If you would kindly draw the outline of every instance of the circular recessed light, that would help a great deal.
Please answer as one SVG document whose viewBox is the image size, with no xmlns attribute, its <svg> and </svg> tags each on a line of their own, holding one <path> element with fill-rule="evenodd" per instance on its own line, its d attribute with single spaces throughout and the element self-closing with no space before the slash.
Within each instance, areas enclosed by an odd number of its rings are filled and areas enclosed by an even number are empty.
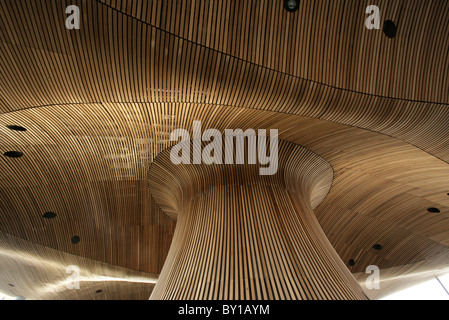
<svg viewBox="0 0 449 320">
<path fill-rule="evenodd" d="M 355 264 L 355 262 L 352 258 L 350 261 L 349 259 L 348 265 L 350 266 L 354 266 Z"/>
<path fill-rule="evenodd" d="M 71 240 L 72 244 L 78 244 L 80 241 L 80 237 L 78 236 L 73 236 Z"/>
<path fill-rule="evenodd" d="M 52 212 L 47 212 L 43 214 L 43 217 L 47 219 L 52 219 L 56 217 L 57 215 L 56 213 Z"/>
<path fill-rule="evenodd" d="M 284 8 L 289 12 L 294 12 L 298 10 L 299 8 L 299 0 L 284 0 Z"/>
<path fill-rule="evenodd" d="M 23 153 L 18 151 L 9 151 L 4 153 L 4 156 L 11 158 L 19 158 L 23 156 Z"/>
<path fill-rule="evenodd" d="M 386 36 L 391 39 L 395 37 L 397 32 L 397 27 L 394 22 L 390 20 L 386 20 L 384 23 L 383 27 L 383 31 Z"/>
<path fill-rule="evenodd" d="M 11 130 L 15 131 L 19 131 L 22 132 L 27 131 L 26 128 L 20 126 L 14 125 L 7 125 L 6 127 Z"/>
<path fill-rule="evenodd" d="M 381 250 L 384 248 L 379 244 L 375 244 L 374 246 L 373 244 L 373 249 L 377 250 Z"/>
<path fill-rule="evenodd" d="M 103 292 L 104 291 L 100 289 L 95 292 L 98 294 L 99 294 Z"/>
<path fill-rule="evenodd" d="M 429 207 L 428 209 L 427 207 L 427 211 L 431 213 L 440 213 L 440 210 L 437 208 L 433 207 Z"/>
</svg>

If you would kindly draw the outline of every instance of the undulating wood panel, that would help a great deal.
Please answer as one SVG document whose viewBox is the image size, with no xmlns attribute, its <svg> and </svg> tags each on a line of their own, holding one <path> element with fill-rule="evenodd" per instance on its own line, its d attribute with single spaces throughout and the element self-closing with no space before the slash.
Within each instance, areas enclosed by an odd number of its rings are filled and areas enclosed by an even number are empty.
<svg viewBox="0 0 449 320">
<path fill-rule="evenodd" d="M 121 299 L 125 300 L 146 299 L 152 291 L 154 286 L 157 281 L 158 275 L 149 273 L 140 272 L 103 263 L 59 251 L 0 232 L 0 280 L 2 284 L 1 293 L 13 297 L 21 297 L 29 299 L 50 299 L 71 300 L 75 299 L 92 300 Z"/>
<path fill-rule="evenodd" d="M 177 215 L 177 226 L 170 251 L 158 282 L 152 294 L 151 299 L 267 299 L 271 300 L 310 299 L 366 299 L 362 290 L 327 240 L 313 212 L 311 199 L 323 199 L 332 184 L 332 168 L 325 160 L 308 150 L 280 140 L 278 170 L 274 175 L 259 176 L 259 165 L 233 165 L 224 163 L 220 165 L 174 165 L 167 150 L 161 153 L 152 164 L 149 174 L 150 189 L 160 205 Z M 174 176 L 167 180 L 167 173 Z"/>
<path fill-rule="evenodd" d="M 325 197 L 312 199 L 315 216 L 330 243 L 351 272 L 362 275 L 368 265 L 376 265 L 399 282 L 367 296 L 379 297 L 404 285 L 408 274 L 429 272 L 448 268 L 449 220 L 449 91 L 448 74 L 449 1 L 386 1 L 301 0 L 299 10 L 291 14 L 283 9 L 283 1 L 67 0 L 0 0 L 0 231 L 10 236 L 65 254 L 139 272 L 158 274 L 162 269 L 172 241 L 179 205 L 160 209 L 148 187 L 150 169 L 156 156 L 173 146 L 169 133 L 182 127 L 191 133 L 193 120 L 201 121 L 204 129 L 278 129 L 281 140 L 304 147 L 323 158 L 333 169 L 333 183 Z M 379 5 L 382 23 L 389 18 L 397 25 L 397 36 L 389 39 L 382 30 L 368 30 L 365 26 L 365 7 L 371 4 Z M 24 279 L 32 279 L 33 271 L 11 255 L 2 274 L 0 291 L 10 292 L 8 281 L 15 269 L 24 267 Z M 69 31 L 65 26 L 66 6 L 78 5 L 81 13 L 81 29 Z M 31 285 L 25 281 L 14 287 L 14 294 L 38 299 L 39 295 L 30 295 Z M 107 298 L 145 298 L 145 290 L 137 295 L 115 289 Z M 90 290 L 66 298 L 92 298 Z M 24 154 L 19 159 L 4 155 L 13 150 Z M 51 282 L 52 268 L 39 270 Z M 60 299 L 59 293 L 47 294 L 39 298 Z M 224 205 L 228 201 L 207 190 Z M 26 131 L 12 130 L 11 125 L 23 127 Z M 75 235 L 81 240 L 76 245 L 70 241 Z M 382 250 L 373 249 L 374 244 L 381 244 Z M 178 177 L 171 175 L 169 181 L 175 182 Z"/>
</svg>

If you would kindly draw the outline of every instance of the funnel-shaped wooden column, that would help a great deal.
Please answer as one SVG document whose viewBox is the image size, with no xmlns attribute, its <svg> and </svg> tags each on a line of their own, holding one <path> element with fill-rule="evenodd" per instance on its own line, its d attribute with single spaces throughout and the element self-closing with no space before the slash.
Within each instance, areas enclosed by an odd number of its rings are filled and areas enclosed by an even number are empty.
<svg viewBox="0 0 449 320">
<path fill-rule="evenodd" d="M 274 176 L 259 176 L 259 165 L 173 165 L 168 152 L 162 153 L 151 166 L 149 174 L 149 185 L 153 196 L 166 213 L 177 219 L 177 225 L 171 248 L 159 279 L 151 297 L 153 299 L 366 299 L 364 293 L 328 241 L 312 211 L 326 195 L 332 182 L 333 173 L 331 167 L 324 159 L 301 147 L 281 141 L 279 147 L 279 170 Z"/>
</svg>

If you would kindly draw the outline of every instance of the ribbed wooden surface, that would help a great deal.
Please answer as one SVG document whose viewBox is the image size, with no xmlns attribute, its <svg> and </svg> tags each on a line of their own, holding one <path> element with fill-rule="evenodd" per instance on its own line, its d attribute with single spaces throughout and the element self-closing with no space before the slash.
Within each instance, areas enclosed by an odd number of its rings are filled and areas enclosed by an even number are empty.
<svg viewBox="0 0 449 320">
<path fill-rule="evenodd" d="M 392 293 L 403 290 L 427 281 L 435 280 L 435 277 L 445 276 L 449 271 L 449 266 L 446 264 L 449 259 L 449 255 L 446 253 L 432 260 L 424 260 L 417 263 L 389 268 L 385 268 L 380 271 L 380 290 L 365 290 L 365 292 L 370 299 L 379 299 L 384 298 Z M 353 274 L 363 288 L 366 289 L 366 281 L 368 276 L 371 275 L 363 272 Z"/>
<path fill-rule="evenodd" d="M 59 251 L 0 232 L 0 269 L 0 280 L 2 284 L 1 292 L 11 297 L 21 296 L 30 299 L 51 299 L 70 300 L 74 299 L 93 300 L 104 300 L 117 298 L 134 300 L 139 299 L 148 299 L 158 278 L 155 274 L 140 272 L 103 263 Z M 74 279 L 78 279 L 79 289 L 76 289 Z M 66 269 L 70 266 L 76 267 L 73 269 Z"/>
<path fill-rule="evenodd" d="M 0 229 L 7 233 L 53 249 L 139 271 L 159 273 L 165 260 L 176 224 L 157 207 L 147 187 L 147 174 L 153 159 L 170 145 L 169 132 L 178 127 L 190 130 L 193 120 L 201 120 L 204 128 L 277 128 L 282 139 L 306 147 L 326 159 L 334 167 L 335 179 L 329 194 L 315 211 L 322 228 L 344 262 L 354 259 L 353 272 L 362 272 L 369 263 L 385 269 L 423 262 L 430 269 L 444 266 L 449 238 L 447 215 L 449 211 L 449 157 L 448 58 L 448 1 L 301 1 L 301 9 L 292 15 L 282 10 L 282 1 L 117 1 L 1 0 L 0 8 L 0 155 L 7 151 L 21 151 L 25 155 L 17 160 L 0 156 Z M 381 20 L 391 19 L 398 24 L 397 38 L 389 39 L 380 31 L 367 30 L 364 25 L 367 4 L 377 4 L 381 9 Z M 66 30 L 64 9 L 71 4 L 79 4 L 82 14 L 81 30 Z M 5 125 L 22 125 L 27 132 L 10 131 Z M 56 219 L 46 220 L 41 217 L 47 211 L 57 212 Z M 441 214 L 428 214 L 427 207 L 439 207 Z M 75 235 L 80 236 L 81 242 L 72 246 L 70 239 Z M 376 242 L 383 244 L 383 251 L 371 249 Z M 113 297 L 126 297 L 129 292 L 123 291 Z M 8 290 L 8 284 L 1 282 L 0 289 Z"/>
<path fill-rule="evenodd" d="M 45 105 L 98 102 L 189 102 L 236 106 L 303 115 L 355 126 L 383 133 L 411 143 L 441 158 L 448 159 L 448 131 L 444 125 L 448 116 L 448 81 L 444 75 L 448 67 L 445 54 L 434 56 L 436 50 L 446 53 L 448 32 L 445 26 L 447 2 L 397 1 L 395 5 L 386 2 L 382 5 L 384 18 L 394 19 L 400 7 L 411 15 L 410 19 L 400 16 L 408 22 L 400 24 L 400 35 L 393 40 L 385 37 L 381 31 L 370 31 L 365 28 L 366 15 L 362 1 L 357 1 L 348 6 L 342 1 L 314 1 L 312 8 L 307 1 L 302 2 L 303 12 L 317 21 L 301 28 L 297 14 L 291 15 L 275 6 L 276 1 L 264 2 L 273 8 L 269 14 L 278 18 L 269 20 L 273 39 L 264 40 L 272 45 L 260 45 L 260 50 L 299 47 L 297 52 L 273 52 L 270 59 L 290 70 L 298 69 L 290 64 L 304 64 L 313 70 L 303 76 L 277 69 L 270 65 L 254 63 L 251 59 L 228 54 L 178 36 L 160 27 L 157 20 L 170 21 L 170 26 L 185 22 L 180 6 L 169 6 L 170 1 L 149 2 L 145 1 L 114 1 L 109 5 L 94 1 L 74 1 L 69 4 L 78 4 L 83 14 L 82 30 L 70 31 L 65 28 L 65 8 L 69 1 L 3 1 L 0 9 L 3 34 L 0 65 L 5 75 L 0 100 L 0 109 L 4 112 Z M 417 26 L 423 23 L 420 17 L 422 6 L 427 7 L 430 38 Z M 202 19 L 195 23 L 194 15 L 189 21 L 188 33 L 197 34 L 199 26 L 205 29 Z M 283 32 L 292 23 L 306 34 L 305 39 Z M 242 30 L 228 30 L 229 36 L 219 36 L 220 42 L 232 42 Z M 331 17 L 335 17 L 333 33 L 323 32 L 320 28 Z M 226 26 L 230 26 L 230 3 L 226 2 L 228 9 L 216 11 L 228 18 Z M 192 9 L 199 17 L 205 2 L 197 1 Z M 138 16 L 149 9 L 155 25 Z M 360 87 L 337 86 L 347 81 L 355 81 Z M 247 41 L 234 46 L 243 54 Z M 342 78 L 332 86 L 325 82 L 338 76 Z M 245 8 L 258 8 L 252 2 L 244 1 Z M 260 35 L 254 30 L 249 30 L 246 37 Z M 267 15 L 254 9 L 252 15 Z M 327 14 L 330 9 L 341 14 Z M 238 13 L 234 16 L 249 22 Z M 212 32 L 216 32 L 216 26 L 210 26 Z M 180 19 L 169 18 L 180 14 Z M 355 29 L 359 37 L 351 34 Z M 232 12 L 249 12 L 243 9 Z M 327 72 L 318 68 L 330 68 Z"/>
<path fill-rule="evenodd" d="M 149 184 L 154 196 L 162 207 L 170 207 L 173 203 L 173 195 L 182 200 L 178 207 L 177 227 L 169 254 L 157 284 L 152 294 L 151 299 L 227 299 L 364 299 L 365 295 L 327 240 L 313 213 L 311 199 L 325 197 L 332 182 L 332 168 L 325 160 L 301 147 L 281 141 L 279 145 L 280 152 L 279 169 L 274 176 L 259 176 L 258 165 L 174 165 L 170 159 L 169 152 L 165 151 L 153 162 L 149 175 Z M 173 181 L 166 181 L 167 171 L 174 176 Z"/>
</svg>

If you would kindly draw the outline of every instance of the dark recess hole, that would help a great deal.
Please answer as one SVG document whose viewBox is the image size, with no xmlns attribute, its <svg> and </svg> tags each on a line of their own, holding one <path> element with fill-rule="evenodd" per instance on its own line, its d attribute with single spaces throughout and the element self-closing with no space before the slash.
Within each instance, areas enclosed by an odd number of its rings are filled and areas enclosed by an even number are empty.
<svg viewBox="0 0 449 320">
<path fill-rule="evenodd" d="M 433 213 L 440 213 L 440 210 L 439 209 L 434 207 L 431 207 L 427 209 L 428 212 Z"/>
<path fill-rule="evenodd" d="M 299 8 L 299 0 L 284 0 L 284 9 L 288 11 L 289 12 L 294 12 L 298 10 Z"/>
<path fill-rule="evenodd" d="M 78 236 L 73 236 L 71 240 L 72 244 L 78 244 L 80 241 L 80 237 Z"/>
<path fill-rule="evenodd" d="M 10 283 L 9 286 L 14 287 L 15 287 L 15 285 Z"/>
<path fill-rule="evenodd" d="M 26 128 L 20 126 L 14 125 L 7 125 L 6 127 L 11 130 L 25 132 L 23 131 L 27 131 Z"/>
<path fill-rule="evenodd" d="M 384 23 L 383 30 L 384 34 L 390 39 L 395 37 L 397 32 L 397 27 L 394 22 L 390 20 L 386 20 Z"/>
<path fill-rule="evenodd" d="M 43 214 L 43 217 L 47 219 L 52 219 L 56 217 L 57 216 L 56 213 L 52 212 L 47 212 Z"/>
<path fill-rule="evenodd" d="M 103 292 L 103 290 L 99 289 L 101 290 L 97 290 L 96 293 L 99 294 Z"/>
<path fill-rule="evenodd" d="M 355 262 L 352 258 L 350 261 L 349 259 L 348 265 L 350 266 L 354 266 L 355 264 Z"/>
<path fill-rule="evenodd" d="M 18 151 L 9 151 L 4 153 L 4 156 L 11 158 L 19 158 L 23 156 L 23 153 Z"/>
<path fill-rule="evenodd" d="M 377 250 L 381 250 L 384 248 L 379 244 L 375 244 L 374 246 L 373 244 L 373 249 Z"/>
</svg>

